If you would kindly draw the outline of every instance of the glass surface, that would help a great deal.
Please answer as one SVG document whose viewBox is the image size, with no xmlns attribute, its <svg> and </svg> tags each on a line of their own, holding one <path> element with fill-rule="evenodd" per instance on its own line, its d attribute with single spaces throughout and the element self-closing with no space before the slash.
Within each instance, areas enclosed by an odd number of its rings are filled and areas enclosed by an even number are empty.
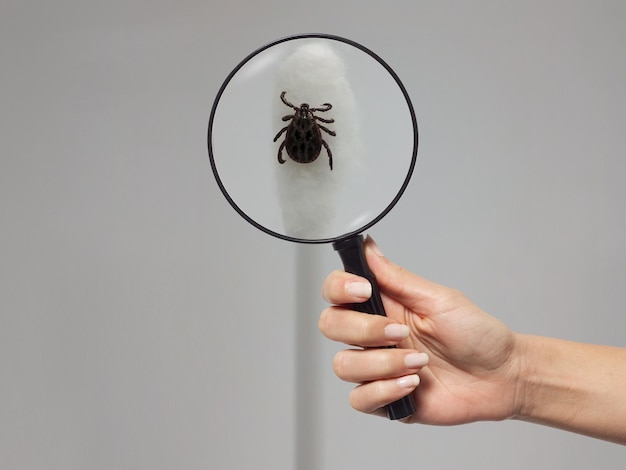
<svg viewBox="0 0 626 470">
<path fill-rule="evenodd" d="M 228 77 L 219 92 L 211 113 L 208 140 L 211 163 L 220 187 L 233 207 L 252 224 L 272 235 L 297 241 L 315 243 L 339 239 L 364 230 L 381 218 L 394 205 L 406 186 L 413 170 L 417 152 L 417 128 L 413 109 L 405 89 L 393 71 L 376 55 L 362 46 L 344 39 L 325 35 L 304 35 L 284 39 L 259 49 L 242 61 Z M 307 150 L 321 148 L 316 159 L 306 164 L 295 160 L 306 155 L 294 149 L 292 159 L 287 148 L 298 140 L 293 130 L 298 124 L 310 133 Z M 303 102 L 318 110 L 304 119 L 295 116 Z M 279 163 L 279 148 L 284 141 L 287 145 L 282 150 Z M 280 130 L 289 126 L 278 138 L 274 141 Z M 292 107 L 280 100 L 284 91 L 284 98 Z"/>
</svg>

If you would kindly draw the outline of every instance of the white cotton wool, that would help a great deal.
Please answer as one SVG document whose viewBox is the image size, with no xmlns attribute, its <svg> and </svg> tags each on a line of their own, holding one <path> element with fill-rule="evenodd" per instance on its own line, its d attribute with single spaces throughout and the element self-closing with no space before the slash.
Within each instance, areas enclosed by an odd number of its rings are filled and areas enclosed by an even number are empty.
<svg viewBox="0 0 626 470">
<path fill-rule="evenodd" d="M 274 156 L 276 183 L 284 226 L 284 234 L 296 238 L 314 240 L 333 238 L 343 233 L 335 216 L 336 211 L 342 200 L 341 193 L 346 181 L 358 166 L 359 145 L 356 104 L 344 62 L 327 41 L 322 40 L 305 44 L 287 57 L 277 72 L 273 116 L 277 132 L 292 121 L 282 121 L 282 117 L 296 112 L 279 99 L 284 90 L 286 100 L 298 107 L 303 103 L 308 103 L 310 107 L 321 107 L 325 103 L 331 103 L 333 108 L 325 112 L 316 112 L 317 116 L 327 119 L 335 119 L 333 123 L 318 123 L 337 133 L 334 137 L 322 131 L 322 136 L 332 151 L 333 167 L 331 171 L 326 149 L 322 147 L 319 157 L 311 163 L 299 163 L 290 159 L 285 148 L 283 152 L 284 164 L 278 164 L 277 153 L 285 133 L 277 141 Z"/>
</svg>

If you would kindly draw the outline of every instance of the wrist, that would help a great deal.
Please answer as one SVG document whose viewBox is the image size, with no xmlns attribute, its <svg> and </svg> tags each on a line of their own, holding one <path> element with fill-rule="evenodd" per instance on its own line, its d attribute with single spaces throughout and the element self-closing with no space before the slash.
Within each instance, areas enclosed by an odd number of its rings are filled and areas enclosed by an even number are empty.
<svg viewBox="0 0 626 470">
<path fill-rule="evenodd" d="M 514 413 L 511 419 L 526 420 L 531 420 L 533 413 L 533 408 L 535 401 L 535 396 L 539 387 L 540 374 L 537 368 L 537 348 L 541 348 L 541 346 L 535 337 L 516 333 L 515 350 L 514 354 L 517 374 L 514 379 L 515 385 L 515 392 Z"/>
<path fill-rule="evenodd" d="M 623 391 L 626 387 L 626 375 L 623 364 L 626 364 L 626 349 L 577 343 L 546 337 L 523 335 L 516 335 L 516 359 L 517 366 L 515 413 L 512 418 L 554 427 L 603 439 L 626 444 L 626 402 L 623 398 Z"/>
</svg>

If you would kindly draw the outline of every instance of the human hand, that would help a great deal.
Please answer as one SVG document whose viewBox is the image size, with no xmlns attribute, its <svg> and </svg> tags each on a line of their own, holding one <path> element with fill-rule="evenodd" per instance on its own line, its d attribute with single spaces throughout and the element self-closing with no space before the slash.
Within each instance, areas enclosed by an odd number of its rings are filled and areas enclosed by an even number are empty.
<svg viewBox="0 0 626 470">
<path fill-rule="evenodd" d="M 460 292 L 431 282 L 407 271 L 385 259 L 369 237 L 365 243 L 365 253 L 370 268 L 376 277 L 388 317 L 358 313 L 340 305 L 363 302 L 371 295 L 371 286 L 363 278 L 341 271 L 332 272 L 323 284 L 322 296 L 333 305 L 323 311 L 319 323 L 320 331 L 330 339 L 366 349 L 347 349 L 336 354 L 333 364 L 336 375 L 343 380 L 359 384 L 350 394 L 351 405 L 359 411 L 384 415 L 384 406 L 412 392 L 418 411 L 404 422 L 450 425 L 482 420 L 500 420 L 516 416 L 518 409 L 518 379 L 520 371 L 517 336 L 501 322 L 485 313 Z M 398 348 L 370 349 L 392 344 Z"/>
</svg>

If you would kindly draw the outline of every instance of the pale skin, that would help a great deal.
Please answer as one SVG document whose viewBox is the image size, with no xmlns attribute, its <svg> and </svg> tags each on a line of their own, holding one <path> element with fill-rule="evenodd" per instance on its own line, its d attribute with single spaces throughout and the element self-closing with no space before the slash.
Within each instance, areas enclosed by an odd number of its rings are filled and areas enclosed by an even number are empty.
<svg viewBox="0 0 626 470">
<path fill-rule="evenodd" d="M 556 339 L 515 333 L 500 321 L 484 312 L 459 291 L 433 283 L 387 260 L 369 237 L 364 244 L 367 261 L 379 284 L 388 317 L 360 313 L 341 306 L 368 300 L 372 288 L 365 279 L 340 271 L 332 272 L 323 284 L 322 295 L 332 305 L 323 311 L 319 323 L 320 331 L 330 339 L 355 346 L 337 353 L 332 364 L 336 375 L 343 380 L 357 384 L 350 394 L 350 403 L 358 411 L 384 416 L 384 406 L 410 393 L 414 396 L 417 412 L 404 422 L 443 425 L 450 425 L 489 420 L 517 419 L 550 426 L 626 445 L 626 349 L 578 343 Z M 378 347 L 396 345 L 396 349 L 378 349 Z"/>
</svg>

